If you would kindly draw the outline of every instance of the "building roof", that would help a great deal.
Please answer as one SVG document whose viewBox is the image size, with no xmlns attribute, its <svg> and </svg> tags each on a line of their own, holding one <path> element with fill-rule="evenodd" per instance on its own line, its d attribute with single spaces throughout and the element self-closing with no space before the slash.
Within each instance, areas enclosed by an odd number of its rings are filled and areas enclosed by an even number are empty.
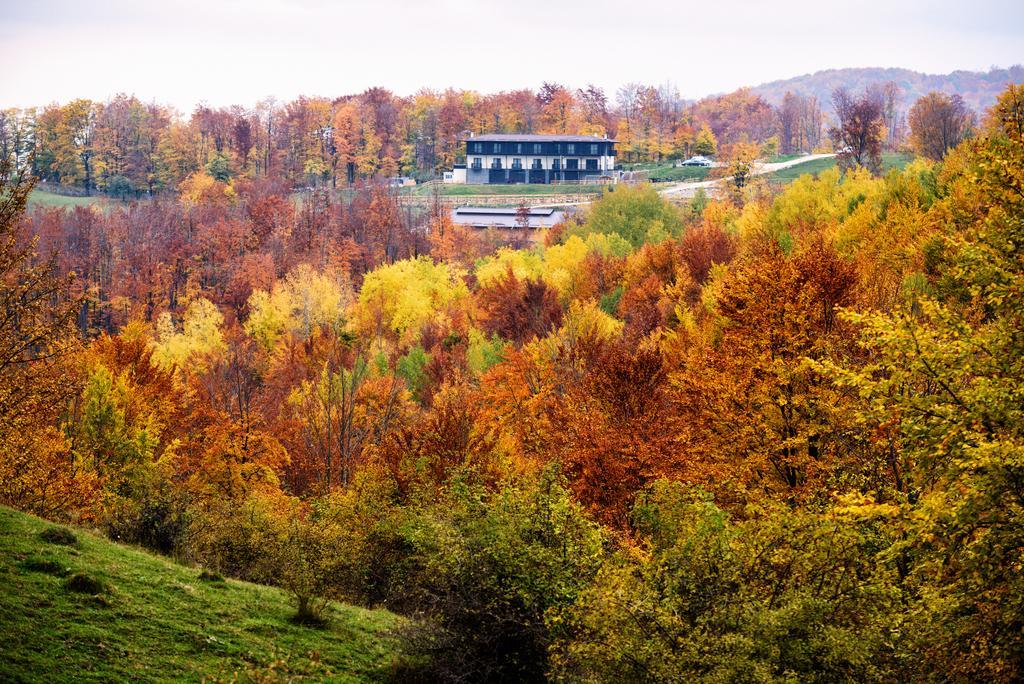
<svg viewBox="0 0 1024 684">
<path fill-rule="evenodd" d="M 513 229 L 522 227 L 520 218 L 515 207 L 458 207 L 452 211 L 452 219 L 454 224 L 476 228 L 502 228 Z M 548 208 L 531 208 L 526 217 L 526 227 L 534 229 L 549 228 L 561 222 L 565 219 L 566 212 L 560 209 Z"/>
<path fill-rule="evenodd" d="M 580 143 L 608 142 L 613 143 L 618 141 L 606 137 L 571 135 L 548 135 L 526 134 L 480 134 L 463 138 L 464 142 L 472 141 L 477 142 L 557 142 Z"/>
<path fill-rule="evenodd" d="M 506 215 L 517 216 L 519 211 L 517 207 L 480 207 L 462 206 L 455 209 L 455 213 L 461 215 L 474 215 L 478 214 L 495 215 Z M 528 214 L 532 216 L 549 216 L 555 212 L 555 208 L 544 207 L 534 208 L 528 208 Z"/>
</svg>

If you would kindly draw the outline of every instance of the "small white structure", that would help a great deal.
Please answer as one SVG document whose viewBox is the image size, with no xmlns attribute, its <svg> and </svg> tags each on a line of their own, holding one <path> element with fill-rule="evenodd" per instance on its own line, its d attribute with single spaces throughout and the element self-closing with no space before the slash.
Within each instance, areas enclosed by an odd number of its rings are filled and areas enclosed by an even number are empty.
<svg viewBox="0 0 1024 684">
<path fill-rule="evenodd" d="M 455 164 L 452 171 L 444 171 L 442 179 L 445 184 L 466 184 L 466 166 L 463 164 Z"/>
</svg>

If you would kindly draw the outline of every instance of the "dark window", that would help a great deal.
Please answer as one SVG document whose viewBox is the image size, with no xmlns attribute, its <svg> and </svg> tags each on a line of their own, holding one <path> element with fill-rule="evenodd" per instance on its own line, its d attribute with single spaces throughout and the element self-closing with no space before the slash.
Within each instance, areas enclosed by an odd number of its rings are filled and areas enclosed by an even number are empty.
<svg viewBox="0 0 1024 684">
<path fill-rule="evenodd" d="M 482 168 L 482 159 L 478 157 L 474 157 L 472 161 L 472 168 L 478 170 Z"/>
<path fill-rule="evenodd" d="M 512 163 L 512 167 L 510 168 L 517 169 L 521 169 L 522 167 L 522 160 L 519 158 L 513 158 Z"/>
<path fill-rule="evenodd" d="M 516 153 L 518 154 L 522 154 L 522 144 L 516 144 Z"/>
<path fill-rule="evenodd" d="M 586 170 L 598 170 L 598 159 L 586 159 Z"/>
<path fill-rule="evenodd" d="M 551 169 L 556 171 L 560 169 L 561 165 L 561 160 L 559 159 L 553 159 Z"/>
<path fill-rule="evenodd" d="M 532 146 L 533 150 L 533 154 L 538 155 L 542 154 L 542 147 L 540 143 L 534 143 Z"/>
<path fill-rule="evenodd" d="M 579 159 L 569 159 L 565 161 L 567 170 L 577 170 L 579 167 Z"/>
<path fill-rule="evenodd" d="M 531 168 L 537 170 L 542 170 L 543 168 L 541 159 L 536 159 L 536 158 L 532 160 L 532 164 Z"/>
<path fill-rule="evenodd" d="M 590 144 L 590 154 L 593 155 L 597 155 L 598 153 L 598 144 L 594 143 L 596 144 Z"/>
<path fill-rule="evenodd" d="M 575 144 L 567 144 L 567 154 L 571 155 L 576 153 L 575 152 Z"/>
<path fill-rule="evenodd" d="M 555 150 L 555 154 L 558 155 L 562 154 L 562 147 L 561 143 L 556 143 L 554 146 Z"/>
<path fill-rule="evenodd" d="M 501 169 L 502 167 L 502 160 L 499 158 L 494 158 L 493 160 L 492 158 L 491 168 L 494 169 Z"/>
<path fill-rule="evenodd" d="M 483 147 L 482 143 L 474 143 L 473 146 L 473 152 L 478 153 L 482 153 L 483 151 Z"/>
<path fill-rule="evenodd" d="M 500 143 L 493 143 L 493 153 L 498 154 L 500 153 Z"/>
</svg>

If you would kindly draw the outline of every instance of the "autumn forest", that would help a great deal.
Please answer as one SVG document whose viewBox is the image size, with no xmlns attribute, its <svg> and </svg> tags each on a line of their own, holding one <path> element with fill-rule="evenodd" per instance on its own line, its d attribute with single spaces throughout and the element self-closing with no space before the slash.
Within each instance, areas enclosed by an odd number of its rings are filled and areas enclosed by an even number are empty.
<svg viewBox="0 0 1024 684">
<path fill-rule="evenodd" d="M 546 83 L 536 91 L 423 90 L 407 97 L 376 87 L 356 95 L 177 111 L 130 95 L 0 110 L 0 504 L 90 542 L 48 540 L 74 575 L 33 552 L 3 560 L 0 578 L 54 593 L 2 608 L 38 621 L 58 595 L 116 625 L 145 620 L 127 607 L 131 589 L 82 561 L 101 539 L 155 556 L 199 579 L 169 588 L 195 604 L 199 593 L 263 585 L 287 597 L 288 619 L 260 616 L 260 638 L 353 639 L 344 620 L 354 606 L 387 614 L 380 667 L 347 677 L 326 646 L 248 652 L 203 635 L 181 646 L 231 660 L 225 670 L 198 673 L 121 671 L 143 652 L 106 631 L 92 641 L 42 636 L 29 648 L 0 621 L 0 680 L 43 682 L 39 654 L 84 648 L 95 680 L 492 682 L 1014 682 L 1024 675 L 1024 85 L 1008 83 L 986 109 L 975 110 L 956 94 L 930 92 L 904 105 L 898 83 L 832 91 L 828 101 L 793 91 L 772 102 L 749 89 L 688 101 L 669 88 L 630 84 L 614 92 Z M 614 138 L 623 169 L 665 169 L 695 155 L 715 159 L 709 188 L 681 195 L 642 176 L 603 186 L 550 230 L 476 228 L 455 223 L 438 175 L 466 161 L 466 138 L 481 133 L 576 135 Z M 753 172 L 758 164 L 816 153 L 835 164 L 789 181 Z M 434 189 L 414 196 L 395 186 L 397 176 Z M 36 200 L 40 194 L 99 201 L 68 206 Z M 56 669 L 61 682 L 83 674 Z"/>
</svg>

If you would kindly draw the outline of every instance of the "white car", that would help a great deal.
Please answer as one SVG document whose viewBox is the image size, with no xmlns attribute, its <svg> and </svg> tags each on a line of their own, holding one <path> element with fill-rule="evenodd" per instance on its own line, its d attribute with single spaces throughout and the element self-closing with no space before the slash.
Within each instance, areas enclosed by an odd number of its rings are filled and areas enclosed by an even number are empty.
<svg viewBox="0 0 1024 684">
<path fill-rule="evenodd" d="M 712 167 L 712 161 L 701 155 L 697 155 L 679 163 L 679 166 L 684 167 Z"/>
</svg>

